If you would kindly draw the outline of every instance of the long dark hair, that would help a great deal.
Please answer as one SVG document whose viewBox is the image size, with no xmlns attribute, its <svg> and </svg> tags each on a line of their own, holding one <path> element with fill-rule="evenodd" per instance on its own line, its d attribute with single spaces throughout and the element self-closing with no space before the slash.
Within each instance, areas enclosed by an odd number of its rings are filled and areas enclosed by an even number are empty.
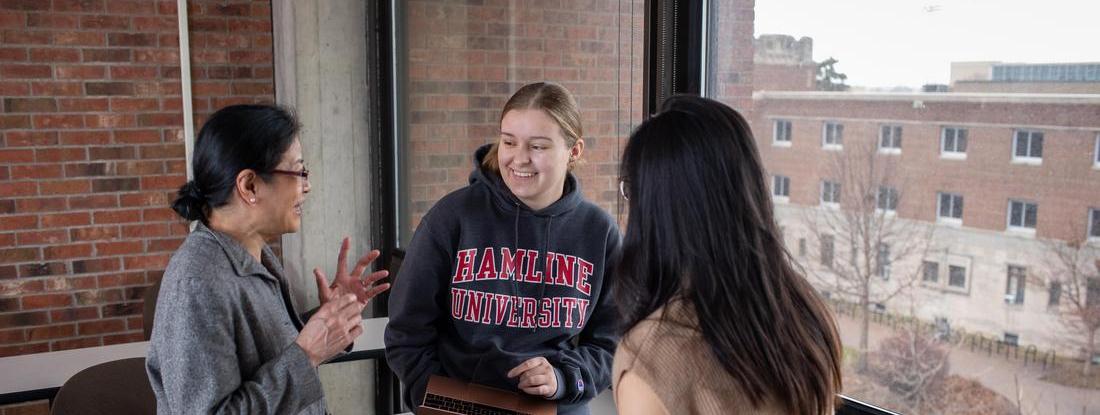
<svg viewBox="0 0 1100 415">
<path fill-rule="evenodd" d="M 289 109 L 271 105 L 231 105 L 218 110 L 206 121 L 196 137 L 192 162 L 194 177 L 180 188 L 172 207 L 180 216 L 188 220 L 200 220 L 206 222 L 211 210 L 226 205 L 236 186 L 236 176 L 246 168 L 255 171 L 265 180 L 270 179 L 271 171 L 277 167 L 299 131 L 300 124 Z"/>
<path fill-rule="evenodd" d="M 767 400 L 786 405 L 787 412 L 819 415 L 833 409 L 841 384 L 842 353 L 835 323 L 826 306 L 805 278 L 796 271 L 780 238 L 755 141 L 745 120 L 730 107 L 704 97 L 676 96 L 665 101 L 662 112 L 646 121 L 633 133 L 625 149 L 620 172 L 629 201 L 629 215 L 616 285 L 627 331 L 675 298 L 687 300 L 698 317 L 699 330 L 716 358 L 756 408 Z"/>
</svg>

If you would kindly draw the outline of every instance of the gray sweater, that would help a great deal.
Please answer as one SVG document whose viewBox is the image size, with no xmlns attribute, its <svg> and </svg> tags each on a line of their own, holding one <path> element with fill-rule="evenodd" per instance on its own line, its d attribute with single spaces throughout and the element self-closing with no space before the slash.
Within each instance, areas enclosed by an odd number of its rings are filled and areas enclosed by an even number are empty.
<svg viewBox="0 0 1100 415">
<path fill-rule="evenodd" d="M 147 360 L 147 372 L 156 397 L 159 414 L 237 413 L 276 414 L 322 414 L 326 412 L 321 384 L 304 351 L 294 342 L 303 324 L 294 310 L 279 261 L 265 245 L 262 254 L 263 264 L 259 263 L 238 243 L 230 237 L 198 224 L 169 262 L 162 281 Z"/>
</svg>

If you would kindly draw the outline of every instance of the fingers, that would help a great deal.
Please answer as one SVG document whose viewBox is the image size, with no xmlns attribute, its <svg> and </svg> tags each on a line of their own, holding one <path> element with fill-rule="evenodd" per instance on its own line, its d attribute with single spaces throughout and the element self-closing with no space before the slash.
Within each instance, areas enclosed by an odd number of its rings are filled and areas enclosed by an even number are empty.
<svg viewBox="0 0 1100 415">
<path fill-rule="evenodd" d="M 346 274 L 347 268 L 346 261 L 347 263 L 347 255 L 350 245 L 350 241 L 348 237 L 345 237 L 342 242 L 338 255 L 336 276 L 339 277 Z"/>
<path fill-rule="evenodd" d="M 546 374 L 528 375 L 532 371 L 529 371 L 522 375 L 517 387 L 522 388 L 536 387 L 540 385 L 547 385 L 550 381 L 549 376 L 553 376 L 552 372 L 548 377 Z"/>
<path fill-rule="evenodd" d="M 382 254 L 377 250 L 371 250 L 371 251 L 362 256 L 358 261 L 355 268 L 353 270 L 351 275 L 357 277 L 362 274 L 369 265 Z"/>
<path fill-rule="evenodd" d="M 372 273 L 366 277 L 362 281 L 363 285 L 369 286 L 382 279 L 387 277 L 390 273 L 386 270 L 381 270 Z"/>
<path fill-rule="evenodd" d="M 548 385 L 539 385 L 541 386 L 529 387 L 521 387 L 520 389 L 524 392 L 530 395 L 539 396 L 546 396 L 551 395 L 551 387 Z"/>
<path fill-rule="evenodd" d="M 543 357 L 534 357 L 536 358 L 531 358 L 512 369 L 507 373 L 507 377 L 512 378 L 518 376 L 527 371 L 537 367 L 541 365 L 550 366 L 548 361 Z"/>
<path fill-rule="evenodd" d="M 325 301 L 331 299 L 332 293 L 327 278 L 323 272 L 323 271 L 316 267 L 313 271 L 317 285 L 319 297 Z"/>
<path fill-rule="evenodd" d="M 371 289 L 367 291 L 365 295 L 365 299 L 360 299 L 364 304 L 371 299 L 390 288 L 391 284 L 387 283 L 383 283 L 372 287 Z"/>
</svg>

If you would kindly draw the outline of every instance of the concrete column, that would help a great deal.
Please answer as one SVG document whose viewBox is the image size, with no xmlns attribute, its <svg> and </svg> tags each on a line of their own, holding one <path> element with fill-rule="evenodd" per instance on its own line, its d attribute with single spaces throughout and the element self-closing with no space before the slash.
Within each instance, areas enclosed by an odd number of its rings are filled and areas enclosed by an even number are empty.
<svg viewBox="0 0 1100 415">
<path fill-rule="evenodd" d="M 303 210 L 302 230 L 298 233 L 284 236 L 282 241 L 284 262 L 291 283 L 294 303 L 301 311 L 318 305 L 312 269 L 321 266 L 331 278 L 334 273 L 339 244 L 344 235 L 352 237 L 351 257 L 356 258 L 368 249 L 371 227 L 381 225 L 371 223 L 370 186 L 374 169 L 370 164 L 369 109 L 369 87 L 367 83 L 366 2 L 358 0 L 272 0 L 273 16 L 276 98 L 279 103 L 294 108 L 303 125 L 301 136 L 305 162 L 310 171 L 311 190 Z M 337 413 L 374 413 L 374 362 L 349 362 L 322 366 L 321 376 L 330 411 Z"/>
</svg>

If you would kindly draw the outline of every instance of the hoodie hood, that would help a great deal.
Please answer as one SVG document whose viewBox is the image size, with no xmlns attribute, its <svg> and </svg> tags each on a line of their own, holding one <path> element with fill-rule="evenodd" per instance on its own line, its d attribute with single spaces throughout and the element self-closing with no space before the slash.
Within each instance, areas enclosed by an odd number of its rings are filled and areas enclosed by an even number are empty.
<svg viewBox="0 0 1100 415">
<path fill-rule="evenodd" d="M 474 156 L 474 167 L 469 177 L 470 186 L 484 185 L 489 189 L 496 204 L 507 211 L 517 211 L 538 216 L 557 216 L 575 209 L 583 200 L 577 179 L 570 171 L 566 173 L 564 188 L 561 198 L 545 208 L 536 211 L 531 209 L 513 194 L 504 182 L 499 172 L 493 172 L 486 169 L 481 165 L 493 144 L 486 144 L 476 150 Z"/>
</svg>

